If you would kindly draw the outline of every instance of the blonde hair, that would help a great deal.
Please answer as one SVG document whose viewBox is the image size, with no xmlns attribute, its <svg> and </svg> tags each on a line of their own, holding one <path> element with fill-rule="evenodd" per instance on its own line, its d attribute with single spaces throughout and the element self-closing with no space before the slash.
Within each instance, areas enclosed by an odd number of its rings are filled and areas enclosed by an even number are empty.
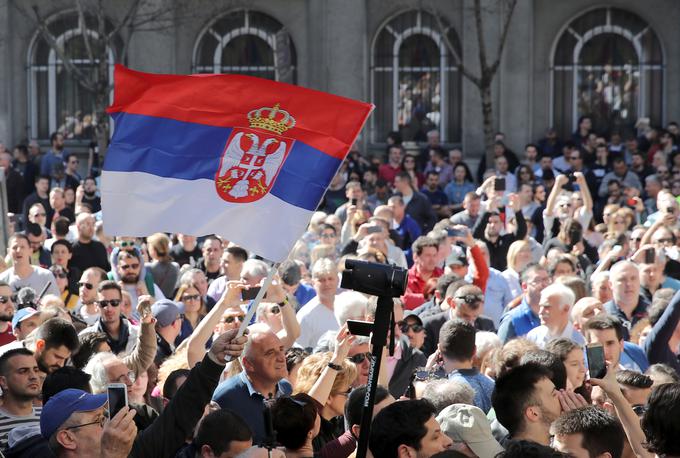
<svg viewBox="0 0 680 458">
<path fill-rule="evenodd" d="M 301 393 L 309 393 L 316 382 L 333 357 L 333 353 L 329 352 L 318 353 L 313 354 L 304 359 L 298 371 L 297 380 L 294 390 L 294 394 Z M 357 375 L 357 370 L 355 364 L 346 359 L 339 364 L 343 367 L 337 374 L 331 390 L 331 394 L 337 393 L 340 389 L 353 383 Z"/>
<path fill-rule="evenodd" d="M 153 253 L 154 257 L 162 262 L 166 262 L 171 260 L 170 251 L 170 239 L 166 234 L 162 233 L 155 233 L 147 238 L 147 245 L 149 249 L 149 254 Z"/>
<path fill-rule="evenodd" d="M 310 263 L 314 266 L 318 261 L 323 259 L 334 258 L 336 254 L 335 249 L 332 245 L 328 244 L 317 244 L 312 250 L 310 256 Z"/>
<path fill-rule="evenodd" d="M 189 366 L 187 353 L 188 345 L 184 345 L 177 348 L 174 354 L 168 357 L 161 365 L 158 371 L 157 386 L 162 389 L 168 376 L 174 371 L 180 369 L 191 369 Z"/>
<path fill-rule="evenodd" d="M 516 259 L 518 254 L 522 249 L 527 248 L 531 251 L 531 247 L 529 242 L 525 240 L 517 240 L 510 245 L 508 249 L 506 260 L 507 260 L 507 266 L 515 271 L 519 273 L 519 269 L 520 270 L 516 264 Z"/>
</svg>

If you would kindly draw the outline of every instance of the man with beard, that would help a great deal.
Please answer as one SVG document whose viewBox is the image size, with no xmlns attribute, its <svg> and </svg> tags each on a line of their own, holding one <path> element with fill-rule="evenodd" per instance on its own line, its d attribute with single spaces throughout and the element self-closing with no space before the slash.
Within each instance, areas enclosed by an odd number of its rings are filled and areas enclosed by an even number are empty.
<svg viewBox="0 0 680 458">
<path fill-rule="evenodd" d="M 89 177 L 85 178 L 83 185 L 83 196 L 81 200 L 81 204 L 87 204 L 91 209 L 91 213 L 98 213 L 101 209 L 101 199 L 97 192 L 97 186 L 94 177 Z"/>
<path fill-rule="evenodd" d="M 14 310 L 15 308 L 14 303 L 15 297 L 12 288 L 6 282 L 0 282 L 0 346 L 7 344 L 15 340 L 15 338 L 12 332 L 12 328 L 10 324 L 14 315 Z"/>
<path fill-rule="evenodd" d="M 0 409 L 0 447 L 4 450 L 7 446 L 8 435 L 13 428 L 18 427 L 39 426 L 41 407 L 34 407 L 33 402 L 39 398 L 42 386 L 39 369 L 35 357 L 30 350 L 23 348 L 17 348 L 7 352 L 0 357 L 0 384 L 3 394 L 3 403 Z"/>
<path fill-rule="evenodd" d="M 106 273 L 101 269 L 97 267 L 92 267 L 84 271 L 78 283 L 77 282 L 79 297 L 78 303 L 74 312 L 76 314 L 89 325 L 94 324 L 99 317 L 100 312 L 95 303 L 97 296 L 97 289 L 100 282 L 106 280 Z"/>
<path fill-rule="evenodd" d="M 95 228 L 95 219 L 91 214 L 81 213 L 76 218 L 76 226 L 78 230 L 78 239 L 73 245 L 73 252 L 69 267 L 75 267 L 82 271 L 91 267 L 98 267 L 106 271 L 110 270 L 107 251 L 103 244 L 99 241 L 93 240 Z"/>
<path fill-rule="evenodd" d="M 166 299 L 159 287 L 153 282 L 153 278 L 149 276 L 142 278 L 141 274 L 143 262 L 140 258 L 140 252 L 136 250 L 130 251 L 125 251 L 121 250 L 118 255 L 116 268 L 118 277 L 122 282 L 122 286 L 125 291 L 130 294 L 133 305 L 138 302 L 138 298 L 143 295 L 150 295 L 157 300 Z M 112 280 L 116 278 L 111 271 L 107 276 Z"/>
<path fill-rule="evenodd" d="M 121 315 L 120 308 L 122 300 L 122 291 L 120 286 L 114 281 L 107 280 L 99 284 L 97 291 L 97 299 L 95 303 L 100 308 L 100 317 L 96 320 L 94 324 L 84 329 L 80 334 L 81 336 L 91 332 L 104 332 L 107 336 L 107 341 L 112 353 L 122 358 L 131 354 L 138 342 L 140 331 L 139 327 L 132 325 L 126 318 Z"/>
<path fill-rule="evenodd" d="M 52 174 L 53 170 L 56 165 L 62 165 L 64 157 L 64 137 L 61 133 L 53 132 L 50 137 L 51 148 L 42 159 L 40 170 L 41 175 L 48 176 Z"/>
</svg>

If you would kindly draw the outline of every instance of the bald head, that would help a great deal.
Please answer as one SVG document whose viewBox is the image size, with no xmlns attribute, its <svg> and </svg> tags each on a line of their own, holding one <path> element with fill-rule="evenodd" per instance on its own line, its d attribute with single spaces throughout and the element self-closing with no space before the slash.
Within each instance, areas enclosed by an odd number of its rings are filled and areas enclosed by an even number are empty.
<svg viewBox="0 0 680 458">
<path fill-rule="evenodd" d="M 619 307 L 635 307 L 639 299 L 640 286 L 639 271 L 636 265 L 629 261 L 622 261 L 615 264 L 610 270 L 610 279 L 612 290 L 614 300 Z"/>
<path fill-rule="evenodd" d="M 596 298 L 592 297 L 584 297 L 575 303 L 571 311 L 571 319 L 575 328 L 580 331 L 585 323 L 587 321 L 594 316 L 604 312 L 604 310 L 602 302 Z"/>
</svg>

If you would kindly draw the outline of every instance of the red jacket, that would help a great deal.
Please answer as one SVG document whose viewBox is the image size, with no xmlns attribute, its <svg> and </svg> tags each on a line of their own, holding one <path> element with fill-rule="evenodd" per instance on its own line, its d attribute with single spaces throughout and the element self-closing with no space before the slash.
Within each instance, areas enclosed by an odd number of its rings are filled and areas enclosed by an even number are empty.
<svg viewBox="0 0 680 458">
<path fill-rule="evenodd" d="M 411 310 L 423 304 L 425 301 L 423 293 L 427 280 L 421 276 L 416 264 L 415 264 L 408 270 L 408 279 L 406 291 L 402 299 L 404 303 L 404 309 Z M 429 278 L 438 278 L 443 275 L 444 272 L 442 268 L 436 267 Z"/>
</svg>

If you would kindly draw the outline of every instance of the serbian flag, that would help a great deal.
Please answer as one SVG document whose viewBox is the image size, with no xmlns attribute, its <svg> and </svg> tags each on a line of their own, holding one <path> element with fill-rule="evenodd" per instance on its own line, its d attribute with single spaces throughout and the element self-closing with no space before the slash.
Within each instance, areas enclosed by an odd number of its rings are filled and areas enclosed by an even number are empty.
<svg viewBox="0 0 680 458">
<path fill-rule="evenodd" d="M 104 164 L 101 182 L 103 217 L 106 232 L 113 235 L 146 236 L 155 232 L 179 232 L 194 235 L 217 234 L 272 261 L 282 261 L 305 230 L 309 220 L 372 110 L 372 105 L 305 88 L 242 75 L 192 75 L 186 76 L 140 73 L 116 64 L 114 80 L 114 102 L 107 110 L 114 121 L 114 131 Z"/>
</svg>

